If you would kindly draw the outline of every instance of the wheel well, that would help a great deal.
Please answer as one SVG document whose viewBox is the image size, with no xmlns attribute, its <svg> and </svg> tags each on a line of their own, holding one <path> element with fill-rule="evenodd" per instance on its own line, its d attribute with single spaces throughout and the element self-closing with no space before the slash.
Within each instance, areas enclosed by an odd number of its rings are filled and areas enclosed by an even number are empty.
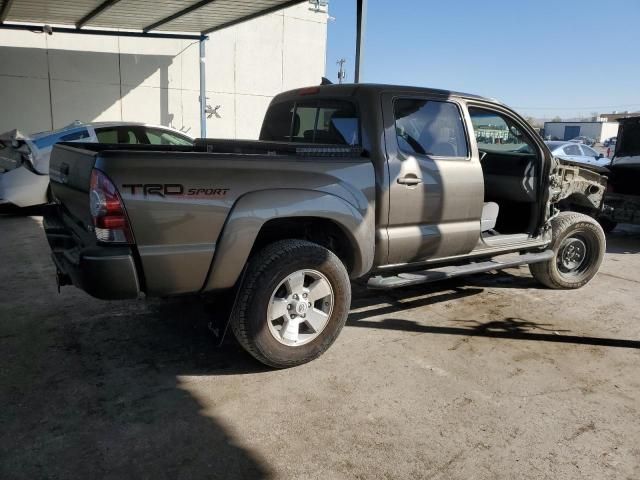
<svg viewBox="0 0 640 480">
<path fill-rule="evenodd" d="M 595 218 L 598 216 L 599 211 L 591 202 L 587 196 L 575 193 L 557 203 L 557 207 L 562 211 L 571 211 L 585 214 Z"/>
<path fill-rule="evenodd" d="M 262 227 L 253 245 L 251 255 L 263 248 L 267 245 L 279 240 L 290 239 L 303 239 L 319 244 L 333 252 L 344 264 L 348 272 L 352 270 L 354 262 L 354 253 L 351 241 L 340 225 L 332 220 L 314 217 L 293 217 L 268 220 Z"/>
</svg>

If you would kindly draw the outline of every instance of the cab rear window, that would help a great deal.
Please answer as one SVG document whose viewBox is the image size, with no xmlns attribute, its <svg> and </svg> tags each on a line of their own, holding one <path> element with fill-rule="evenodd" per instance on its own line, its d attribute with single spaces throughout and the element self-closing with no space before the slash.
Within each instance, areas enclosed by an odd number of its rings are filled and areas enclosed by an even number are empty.
<svg viewBox="0 0 640 480">
<path fill-rule="evenodd" d="M 287 141 L 303 143 L 325 144 L 360 145 L 360 131 L 359 120 L 355 106 L 350 102 L 334 100 L 318 100 L 320 101 L 288 102 L 272 105 L 267 112 L 260 136 L 260 140 L 271 141 Z"/>
</svg>

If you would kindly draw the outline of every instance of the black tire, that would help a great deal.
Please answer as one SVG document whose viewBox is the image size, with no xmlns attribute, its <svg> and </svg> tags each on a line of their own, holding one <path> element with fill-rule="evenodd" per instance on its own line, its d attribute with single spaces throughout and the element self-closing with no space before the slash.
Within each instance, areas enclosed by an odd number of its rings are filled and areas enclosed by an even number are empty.
<svg viewBox="0 0 640 480">
<path fill-rule="evenodd" d="M 617 227 L 618 223 L 608 218 L 604 217 L 599 217 L 598 221 L 602 228 L 606 235 L 607 234 L 611 232 Z"/>
<path fill-rule="evenodd" d="M 346 269 L 338 257 L 329 250 L 312 242 L 300 240 L 282 240 L 267 246 L 250 259 L 231 318 L 232 331 L 239 342 L 251 355 L 264 364 L 276 368 L 285 368 L 304 364 L 320 356 L 332 345 L 346 322 L 351 300 L 351 285 Z M 313 340 L 302 345 L 288 346 L 276 340 L 270 331 L 267 317 L 267 313 L 272 294 L 279 284 L 292 273 L 304 269 L 312 269 L 322 274 L 328 281 L 332 288 L 334 297 L 332 309 L 325 327 Z"/>
<path fill-rule="evenodd" d="M 584 214 L 572 212 L 562 212 L 551 221 L 553 239 L 550 247 L 556 253 L 550 261 L 528 265 L 533 276 L 537 281 L 550 288 L 557 289 L 573 289 L 580 288 L 591 280 L 597 272 L 603 259 L 606 248 L 606 241 L 604 233 L 600 225 L 592 218 Z M 576 244 L 578 249 L 577 257 L 570 257 L 576 250 Z M 578 264 L 574 269 L 570 268 L 572 264 Z M 568 249 L 573 246 L 573 251 Z M 563 255 L 569 255 L 569 259 Z M 580 256 L 580 251 L 584 252 Z"/>
</svg>

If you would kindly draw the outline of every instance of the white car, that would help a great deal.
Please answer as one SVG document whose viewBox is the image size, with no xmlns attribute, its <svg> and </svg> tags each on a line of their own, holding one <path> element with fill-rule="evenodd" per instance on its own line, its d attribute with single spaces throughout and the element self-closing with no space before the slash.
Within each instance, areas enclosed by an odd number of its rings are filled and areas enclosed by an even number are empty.
<svg viewBox="0 0 640 480">
<path fill-rule="evenodd" d="M 53 145 L 59 142 L 72 142 L 138 144 L 192 145 L 193 139 L 186 134 L 168 127 L 128 122 L 109 122 L 87 123 L 74 122 L 66 127 L 53 131 L 39 133 L 27 136 L 15 130 L 0 134 L 0 205 L 12 204 L 18 207 L 27 207 L 46 203 L 49 180 L 49 160 Z"/>
<path fill-rule="evenodd" d="M 552 154 L 557 157 L 575 162 L 602 167 L 606 167 L 610 164 L 611 160 L 587 145 L 569 141 L 547 141 L 545 142 Z"/>
</svg>

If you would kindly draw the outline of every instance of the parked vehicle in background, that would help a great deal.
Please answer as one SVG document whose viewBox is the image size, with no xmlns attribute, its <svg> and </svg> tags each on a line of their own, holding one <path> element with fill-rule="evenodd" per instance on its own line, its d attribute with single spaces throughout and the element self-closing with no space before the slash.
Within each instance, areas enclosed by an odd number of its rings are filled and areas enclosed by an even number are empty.
<svg viewBox="0 0 640 480">
<path fill-rule="evenodd" d="M 601 167 L 605 167 L 609 164 L 611 160 L 587 145 L 574 142 L 558 141 L 547 141 L 546 144 L 549 148 L 554 156 L 570 161 L 587 165 L 591 165 Z"/>
<path fill-rule="evenodd" d="M 49 183 L 49 159 L 53 145 L 59 142 L 89 142 L 115 144 L 180 145 L 191 145 L 194 141 L 188 135 L 168 127 L 126 122 L 106 122 L 86 123 L 75 122 L 59 130 L 39 133 L 27 136 L 16 130 L 0 134 L 0 204 L 10 204 L 20 207 L 27 207 L 46 203 Z"/>
<path fill-rule="evenodd" d="M 55 260 L 59 285 L 73 284 L 98 298 L 113 299 L 234 291 L 229 325 L 242 346 L 260 362 L 279 368 L 302 364 L 319 356 L 333 343 L 348 318 L 351 296 L 350 279 L 364 279 L 372 289 L 390 289 L 527 264 L 536 280 L 553 289 L 580 288 L 596 274 L 604 254 L 605 240 L 601 227 L 591 217 L 574 211 L 559 211 L 560 205 L 586 212 L 599 210 L 607 181 L 596 172 L 554 158 L 535 130 L 517 113 L 494 100 L 461 93 L 413 87 L 342 84 L 305 88 L 276 95 L 266 113 L 259 141 L 200 139 L 193 147 L 151 145 L 123 148 L 98 144 L 56 144 L 50 166 L 54 202 L 45 213 L 44 227 Z"/>
<path fill-rule="evenodd" d="M 606 232 L 613 230 L 620 223 L 627 223 L 640 225 L 640 117 L 621 118 L 618 132 L 614 155 L 608 168 L 609 172 L 608 188 L 605 195 L 602 215 L 599 220 Z"/>
<path fill-rule="evenodd" d="M 612 137 L 607 139 L 603 142 L 603 146 L 606 147 L 611 147 L 615 146 L 617 141 L 617 137 Z"/>
<path fill-rule="evenodd" d="M 589 137 L 583 136 L 579 136 L 569 140 L 569 142 L 579 143 L 582 144 L 586 145 L 591 146 L 595 145 L 596 141 L 596 140 Z"/>
</svg>

